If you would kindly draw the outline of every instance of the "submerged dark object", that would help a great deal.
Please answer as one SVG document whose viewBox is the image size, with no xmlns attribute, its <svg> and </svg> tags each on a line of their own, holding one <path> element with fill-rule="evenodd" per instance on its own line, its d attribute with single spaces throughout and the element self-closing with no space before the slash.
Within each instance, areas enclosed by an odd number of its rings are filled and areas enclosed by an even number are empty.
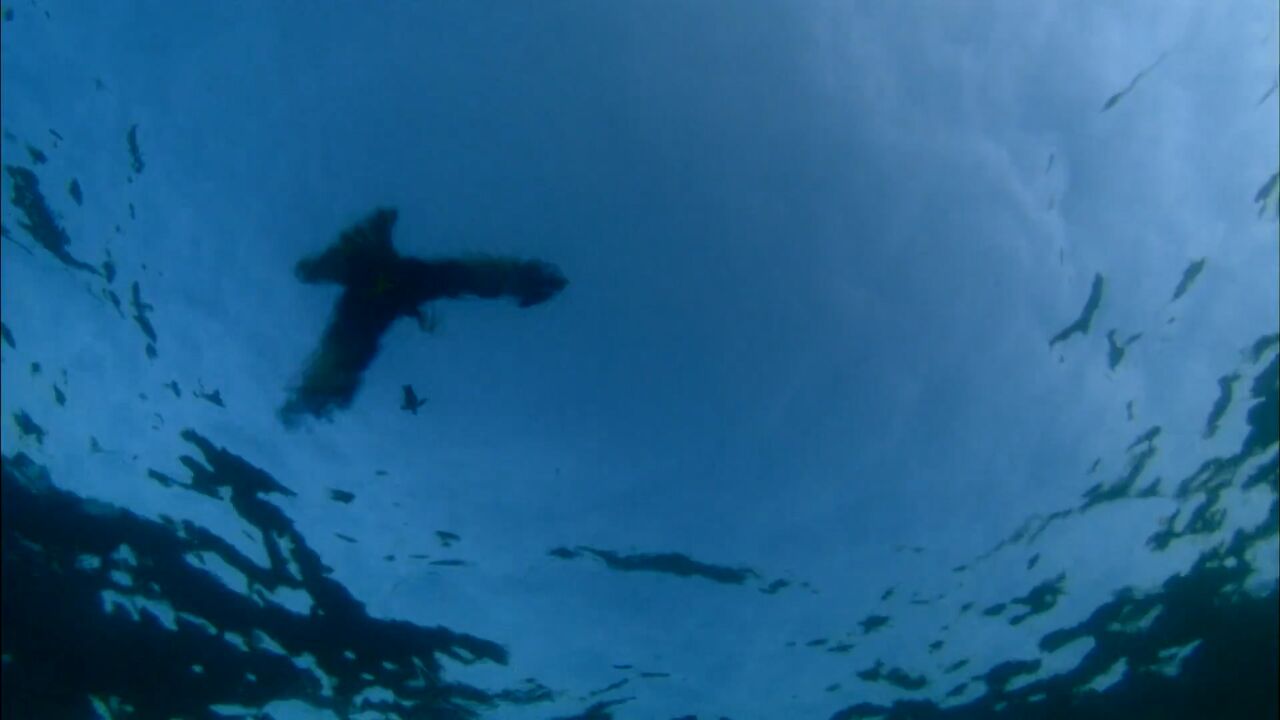
<svg viewBox="0 0 1280 720">
<path fill-rule="evenodd" d="M 542 261 L 480 256 L 432 260 L 401 257 L 391 245 L 391 231 L 398 214 L 394 209 L 380 208 L 359 224 L 345 231 L 328 250 L 298 262 L 294 274 L 304 283 L 338 283 L 344 288 L 319 345 L 307 364 L 300 384 L 294 388 L 279 415 L 289 425 L 303 414 L 327 418 L 335 408 L 348 408 L 359 386 L 362 372 L 376 356 L 383 333 L 400 317 L 419 318 L 419 306 L 438 299 L 470 296 L 484 298 L 512 297 L 522 309 L 545 302 L 566 287 L 567 281 L 556 266 Z"/>
<path fill-rule="evenodd" d="M 419 399 L 411 385 L 407 384 L 403 386 L 403 400 L 401 409 L 416 415 L 419 408 L 426 403 L 426 399 Z"/>
</svg>

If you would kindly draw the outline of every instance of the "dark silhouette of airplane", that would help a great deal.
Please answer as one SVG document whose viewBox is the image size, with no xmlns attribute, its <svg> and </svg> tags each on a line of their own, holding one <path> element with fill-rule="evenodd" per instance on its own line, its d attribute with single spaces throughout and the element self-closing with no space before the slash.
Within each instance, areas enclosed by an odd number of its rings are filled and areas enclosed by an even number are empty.
<svg viewBox="0 0 1280 720">
<path fill-rule="evenodd" d="M 286 425 L 294 425 L 302 414 L 328 419 L 334 410 L 349 407 L 360 385 L 362 374 L 377 354 L 381 337 L 399 317 L 421 319 L 420 306 L 438 299 L 470 297 L 489 298 L 512 297 L 522 309 L 543 303 L 558 294 L 569 283 L 556 266 L 545 262 L 478 255 L 469 257 L 425 260 L 400 256 L 391 244 L 391 231 L 398 215 L 395 209 L 381 207 L 360 223 L 342 233 L 337 242 L 322 253 L 300 260 L 295 269 L 296 278 L 305 283 L 338 283 L 344 288 L 318 346 L 308 361 L 299 384 L 291 392 L 279 415 Z"/>
<path fill-rule="evenodd" d="M 419 408 L 426 403 L 426 399 L 419 399 L 411 385 L 407 384 L 403 386 L 403 400 L 401 409 L 416 415 Z"/>
</svg>

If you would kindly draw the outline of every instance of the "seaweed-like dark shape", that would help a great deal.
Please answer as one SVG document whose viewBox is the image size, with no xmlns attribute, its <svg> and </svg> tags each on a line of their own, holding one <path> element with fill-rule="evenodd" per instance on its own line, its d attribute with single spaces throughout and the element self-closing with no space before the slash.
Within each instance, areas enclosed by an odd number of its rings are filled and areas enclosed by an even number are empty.
<svg viewBox="0 0 1280 720">
<path fill-rule="evenodd" d="M 1260 218 L 1265 216 L 1270 205 L 1272 213 L 1272 219 L 1280 218 L 1280 171 L 1272 175 L 1260 188 L 1255 195 L 1254 202 L 1259 205 L 1258 214 Z"/>
<path fill-rule="evenodd" d="M 418 397 L 411 385 L 405 384 L 402 389 L 403 395 L 401 409 L 417 416 L 418 409 L 426 403 L 426 400 Z"/>
<path fill-rule="evenodd" d="M 33 437 L 37 444 L 43 445 L 43 441 L 47 431 L 40 425 L 24 410 L 19 410 L 13 414 L 13 420 L 22 438 Z"/>
<path fill-rule="evenodd" d="M 95 275 L 100 274 L 97 268 L 74 257 L 68 250 L 70 239 L 65 230 L 57 222 L 39 187 L 39 181 L 34 172 L 25 167 L 9 165 L 5 168 L 13 181 L 12 204 L 26 216 L 18 223 L 37 243 L 66 266 Z"/>
<path fill-rule="evenodd" d="M 1234 393 L 1234 384 L 1240 379 L 1240 375 L 1237 371 L 1221 376 L 1218 380 L 1219 394 L 1212 407 L 1202 436 L 1207 439 L 1211 438 L 1216 434 L 1221 420 L 1225 415 L 1231 404 Z"/>
<path fill-rule="evenodd" d="M 1143 334 L 1139 332 L 1132 335 L 1122 341 L 1117 340 L 1118 332 L 1115 328 L 1107 332 L 1107 339 L 1109 347 L 1108 354 L 1108 365 L 1110 370 L 1115 370 L 1122 361 L 1127 351 L 1128 347 L 1141 338 Z"/>
<path fill-rule="evenodd" d="M 1131 80 L 1125 88 L 1109 97 L 1104 104 L 1100 112 L 1105 112 L 1110 109 L 1115 105 L 1135 88 L 1140 80 L 1157 67 L 1166 57 L 1168 53 L 1162 53 L 1160 57 L 1151 65 L 1138 72 Z"/>
<path fill-rule="evenodd" d="M 1206 265 L 1206 258 L 1202 258 L 1192 262 L 1185 268 L 1182 276 L 1174 291 L 1171 302 L 1179 299 L 1189 290 L 1191 286 L 1201 273 Z"/>
<path fill-rule="evenodd" d="M 307 363 L 300 385 L 293 389 L 280 412 L 281 419 L 290 426 L 303 414 L 328 419 L 334 410 L 349 407 L 360 385 L 362 374 L 378 353 L 380 338 L 399 317 L 419 317 L 419 306 L 434 300 L 470 296 L 485 298 L 512 297 L 522 309 L 548 301 L 568 284 L 557 267 L 542 261 L 480 256 L 450 259 L 424 260 L 400 256 L 392 246 L 391 234 L 398 212 L 383 207 L 341 235 L 337 242 L 321 254 L 303 259 L 296 266 L 295 274 L 303 283 L 337 283 L 344 287 L 318 348 Z"/>
<path fill-rule="evenodd" d="M 1090 294 L 1078 319 L 1066 327 L 1053 337 L 1049 342 L 1050 348 L 1076 334 L 1086 334 L 1089 330 L 1094 316 L 1102 300 L 1104 287 L 1104 277 L 1099 273 L 1093 278 Z"/>
<path fill-rule="evenodd" d="M 888 625 L 892 621 L 890 617 L 885 615 L 871 614 L 866 617 L 858 623 L 862 630 L 864 635 L 874 632 Z"/>
<path fill-rule="evenodd" d="M 22 453 L 2 458 L 3 633 L 0 638 L 5 658 L 0 706 L 3 717 L 92 717 L 92 697 L 113 698 L 133 708 L 132 717 L 216 718 L 213 704 L 259 707 L 272 700 L 296 699 L 343 716 L 369 709 L 384 717 L 474 718 L 478 709 L 516 700 L 442 677 L 441 655 L 469 665 L 480 660 L 506 664 L 507 651 L 495 642 L 449 630 L 369 616 L 361 602 L 336 580 L 281 508 L 265 499 L 266 494 L 293 494 L 264 471 L 188 429 L 181 436 L 199 450 L 204 462 L 185 456 L 180 459 L 192 475 L 188 483 L 155 472 L 172 486 L 228 502 L 238 516 L 256 529 L 269 563 L 264 566 L 218 535 L 189 522 L 155 521 L 54 487 L 45 469 Z M 212 555 L 245 581 L 240 590 L 189 561 Z M 277 589 L 306 596 L 311 610 L 296 611 L 276 601 Z M 390 691 L 374 699 L 361 693 L 378 687 Z M 294 658 L 311 658 L 300 666 Z"/>
<path fill-rule="evenodd" d="M 680 553 L 647 553 L 624 555 L 611 551 L 579 546 L 578 551 L 593 555 L 603 561 L 610 569 L 620 571 L 643 571 L 664 573 L 684 577 L 700 577 L 724 584 L 741 584 L 751 577 L 758 577 L 758 573 L 749 568 L 737 568 L 703 563 Z"/>
<path fill-rule="evenodd" d="M 1280 79 L 1277 79 L 1271 84 L 1267 90 L 1259 99 L 1254 106 L 1260 106 L 1275 93 L 1280 85 Z"/>
<path fill-rule="evenodd" d="M 134 124 L 130 128 L 127 135 L 127 142 L 131 160 L 131 166 L 134 172 L 139 174 L 143 171 L 145 164 L 142 157 L 137 136 L 138 125 Z"/>
<path fill-rule="evenodd" d="M 904 690 L 915 691 L 922 689 L 929 683 L 924 676 L 914 676 L 900 668 L 894 667 L 887 668 L 882 661 L 877 660 L 874 666 L 865 670 L 856 673 L 859 678 L 867 682 L 884 682 Z"/>
</svg>

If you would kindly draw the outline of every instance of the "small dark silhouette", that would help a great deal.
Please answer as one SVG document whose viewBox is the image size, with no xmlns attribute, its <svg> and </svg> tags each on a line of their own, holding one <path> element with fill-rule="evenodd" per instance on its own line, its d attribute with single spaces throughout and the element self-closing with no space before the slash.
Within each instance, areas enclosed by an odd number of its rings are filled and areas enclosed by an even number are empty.
<svg viewBox="0 0 1280 720">
<path fill-rule="evenodd" d="M 419 399 L 411 385 L 405 384 L 403 388 L 404 397 L 401 409 L 416 415 L 419 408 L 426 403 L 426 399 Z"/>
<path fill-rule="evenodd" d="M 485 298 L 512 297 L 522 309 L 548 301 L 568 284 L 557 267 L 542 261 L 483 256 L 430 260 L 401 257 L 391 245 L 391 231 L 397 217 L 396 209 L 382 208 L 342 234 L 336 243 L 320 254 L 300 260 L 294 271 L 303 283 L 338 283 L 344 288 L 317 349 L 310 358 L 299 385 L 293 389 L 279 414 L 286 425 L 293 425 L 301 414 L 324 418 L 351 404 L 365 370 L 378 353 L 380 338 L 398 317 L 421 318 L 419 307 L 434 300 L 470 296 Z"/>
</svg>

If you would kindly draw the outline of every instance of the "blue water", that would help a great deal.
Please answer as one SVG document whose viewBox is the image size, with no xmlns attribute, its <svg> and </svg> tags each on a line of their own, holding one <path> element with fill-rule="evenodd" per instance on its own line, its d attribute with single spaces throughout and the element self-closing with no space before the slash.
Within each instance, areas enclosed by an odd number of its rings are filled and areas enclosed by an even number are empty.
<svg viewBox="0 0 1280 720">
<path fill-rule="evenodd" d="M 1279 21 L 1274 3 L 942 4 L 792 2 L 612 3 L 25 3 L 0 3 L 0 221 L 0 450 L 3 454 L 0 710 L 5 718 L 1276 718 L 1280 653 L 1280 272 Z"/>
</svg>

